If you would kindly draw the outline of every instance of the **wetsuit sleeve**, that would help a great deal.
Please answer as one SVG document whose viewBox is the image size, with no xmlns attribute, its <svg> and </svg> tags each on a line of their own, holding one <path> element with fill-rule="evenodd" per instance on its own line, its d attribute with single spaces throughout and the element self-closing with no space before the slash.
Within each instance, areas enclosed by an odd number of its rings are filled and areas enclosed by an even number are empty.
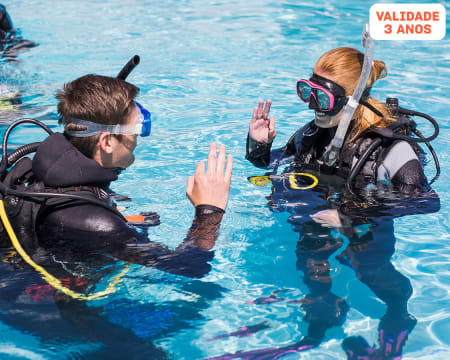
<svg viewBox="0 0 450 360">
<path fill-rule="evenodd" d="M 202 277 L 210 271 L 209 261 L 213 258 L 212 248 L 218 235 L 218 231 L 224 210 L 206 205 L 196 207 L 196 216 L 185 240 L 174 251 L 162 244 L 148 241 L 146 234 L 138 232 L 129 226 L 122 218 L 111 211 L 94 205 L 86 204 L 79 204 L 75 206 L 68 206 L 49 213 L 42 217 L 37 228 L 40 245 L 47 249 L 65 248 L 68 254 L 81 254 L 85 257 L 89 255 L 110 255 L 118 259 L 142 265 L 155 267 L 161 270 L 189 277 Z"/>
<path fill-rule="evenodd" d="M 254 165 L 261 168 L 273 168 L 276 164 L 280 164 L 281 162 L 288 161 L 296 152 L 296 146 L 295 141 L 299 130 L 294 134 L 283 148 L 278 149 L 271 151 L 272 142 L 268 143 L 263 143 L 253 140 L 249 135 L 247 136 L 246 153 L 246 159 L 250 161 Z"/>
<path fill-rule="evenodd" d="M 247 138 L 246 149 L 246 159 L 250 161 L 254 165 L 258 167 L 267 168 L 270 163 L 270 155 L 272 144 L 272 142 L 268 143 L 263 143 L 253 140 L 248 134 Z"/>
<path fill-rule="evenodd" d="M 187 236 L 181 244 L 174 250 L 172 250 L 162 244 L 154 242 L 127 242 L 126 249 L 114 255 L 118 258 L 142 265 L 155 267 L 164 271 L 180 275 L 197 278 L 203 277 L 210 271 L 211 267 L 209 263 L 213 258 L 214 254 L 211 250 L 214 245 L 217 238 L 220 225 L 224 212 L 222 209 L 213 206 L 205 205 L 196 206 L 196 215 Z"/>
<path fill-rule="evenodd" d="M 108 253 L 122 249 L 126 240 L 132 238 L 139 238 L 139 234 L 126 224 L 125 220 L 120 216 L 114 212 L 96 205 L 76 202 L 71 202 L 48 208 L 38 217 L 36 228 L 40 245 L 48 249 L 63 247 L 70 251 Z"/>
<path fill-rule="evenodd" d="M 415 152 L 409 143 L 403 141 L 395 143 L 388 151 L 378 169 L 378 179 L 386 179 L 390 181 L 396 190 L 402 193 L 413 193 L 429 187 L 420 162 Z"/>
</svg>

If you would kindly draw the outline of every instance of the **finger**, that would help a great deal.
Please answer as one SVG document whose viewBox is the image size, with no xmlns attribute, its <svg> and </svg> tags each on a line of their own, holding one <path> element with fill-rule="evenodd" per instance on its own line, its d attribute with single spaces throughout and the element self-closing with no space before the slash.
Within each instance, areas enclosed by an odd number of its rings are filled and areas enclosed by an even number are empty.
<svg viewBox="0 0 450 360">
<path fill-rule="evenodd" d="M 194 184 L 194 176 L 190 176 L 188 179 L 187 185 L 186 188 L 186 195 L 190 198 L 191 194 L 192 195 Z"/>
<path fill-rule="evenodd" d="M 275 130 L 271 131 L 269 131 L 268 136 L 269 142 L 273 140 L 276 136 L 277 134 Z"/>
<path fill-rule="evenodd" d="M 219 148 L 219 154 L 217 164 L 217 170 L 216 168 L 217 174 L 219 174 L 222 176 L 225 166 L 225 159 L 226 149 L 224 145 L 221 145 Z"/>
<path fill-rule="evenodd" d="M 230 184 L 231 180 L 233 164 L 233 158 L 231 154 L 228 154 L 227 159 L 227 164 L 226 166 L 224 179 L 227 184 Z"/>
<path fill-rule="evenodd" d="M 273 117 L 269 119 L 269 123 L 268 128 L 269 128 L 268 132 L 268 136 L 269 140 L 270 141 L 274 139 L 276 135 L 275 126 L 275 117 L 274 119 Z"/>
<path fill-rule="evenodd" d="M 270 110 L 272 102 L 269 98 L 266 102 L 266 104 L 263 111 L 263 115 L 264 119 L 267 119 L 269 115 Z"/>
<path fill-rule="evenodd" d="M 256 107 L 253 109 L 252 120 L 251 118 L 251 123 L 255 122 L 257 119 L 258 107 Z"/>
<path fill-rule="evenodd" d="M 216 171 L 217 153 L 217 146 L 214 142 L 210 144 L 210 149 L 208 158 L 208 162 L 207 166 L 206 173 L 210 175 L 214 173 Z"/>
<path fill-rule="evenodd" d="M 272 116 L 269 120 L 269 131 L 274 131 L 275 125 L 275 118 L 273 117 Z"/>
<path fill-rule="evenodd" d="M 263 113 L 263 108 L 264 102 L 263 100 L 259 100 L 257 113 L 257 118 L 261 118 Z"/>
<path fill-rule="evenodd" d="M 205 173 L 205 164 L 202 160 L 201 162 L 197 163 L 196 167 L 195 176 L 196 177 L 203 176 Z"/>
</svg>

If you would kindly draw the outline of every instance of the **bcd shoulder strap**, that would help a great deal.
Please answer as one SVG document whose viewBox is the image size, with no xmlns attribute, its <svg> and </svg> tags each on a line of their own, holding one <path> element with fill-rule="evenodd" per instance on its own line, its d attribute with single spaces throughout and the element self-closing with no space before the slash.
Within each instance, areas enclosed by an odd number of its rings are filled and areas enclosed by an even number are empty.
<svg viewBox="0 0 450 360">
<path fill-rule="evenodd" d="M 17 162 L 9 171 L 3 181 L 5 185 L 12 189 L 27 193 L 39 192 L 41 193 L 78 195 L 79 199 L 66 198 L 62 197 L 48 197 L 26 196 L 6 195 L 4 201 L 7 215 L 17 235 L 21 240 L 21 245 L 29 250 L 37 247 L 36 225 L 41 217 L 48 213 L 59 209 L 66 206 L 75 206 L 81 203 L 86 202 L 90 199 L 104 203 L 104 207 L 121 216 L 115 207 L 106 191 L 98 187 L 84 186 L 74 186 L 54 188 L 46 187 L 42 182 L 37 180 L 34 175 L 32 169 L 32 161 L 29 157 L 24 157 Z M 0 237 L 0 247 L 10 247 L 11 243 L 7 234 L 1 226 Z"/>
</svg>

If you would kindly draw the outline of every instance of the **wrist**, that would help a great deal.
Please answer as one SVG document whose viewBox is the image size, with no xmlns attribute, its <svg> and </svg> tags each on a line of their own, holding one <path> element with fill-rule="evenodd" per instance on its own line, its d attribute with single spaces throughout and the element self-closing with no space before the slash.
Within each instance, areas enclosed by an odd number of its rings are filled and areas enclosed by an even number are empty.
<svg viewBox="0 0 450 360">
<path fill-rule="evenodd" d="M 213 205 L 205 204 L 201 204 L 196 206 L 195 207 L 195 216 L 201 216 L 215 213 L 219 213 L 224 214 L 225 212 L 225 210 L 221 208 L 217 207 Z"/>
<path fill-rule="evenodd" d="M 266 145 L 271 144 L 273 141 L 273 139 L 268 140 L 266 141 L 262 141 L 254 139 L 250 133 L 250 131 L 248 135 L 249 143 L 249 144 L 251 148 L 255 148 Z"/>
</svg>

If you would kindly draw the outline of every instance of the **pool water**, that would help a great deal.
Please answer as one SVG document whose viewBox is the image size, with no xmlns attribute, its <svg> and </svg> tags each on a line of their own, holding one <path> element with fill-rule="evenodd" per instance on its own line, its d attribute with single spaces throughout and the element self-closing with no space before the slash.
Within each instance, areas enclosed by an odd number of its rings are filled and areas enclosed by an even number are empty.
<svg viewBox="0 0 450 360">
<path fill-rule="evenodd" d="M 259 99 L 273 99 L 271 114 L 277 119 L 275 147 L 281 147 L 301 125 L 312 119 L 312 114 L 296 95 L 295 84 L 298 79 L 308 77 L 315 62 L 322 53 L 340 45 L 361 49 L 360 36 L 371 5 L 377 2 L 290 0 L 272 1 L 140 0 L 89 0 L 51 2 L 43 0 L 9 0 L 3 2 L 24 38 L 38 42 L 39 46 L 19 55 L 19 63 L 0 63 L 1 83 L 22 94 L 23 106 L 2 111 L 2 125 L 22 116 L 36 117 L 58 130 L 55 93 L 67 82 L 87 73 L 115 76 L 132 55 L 139 54 L 142 62 L 127 79 L 141 89 L 139 101 L 152 111 L 152 136 L 139 141 L 135 164 L 123 174 L 113 187 L 118 193 L 132 198 L 126 209 L 127 214 L 153 210 L 161 215 L 161 225 L 150 229 L 150 239 L 174 248 L 183 240 L 191 223 L 194 211 L 185 194 L 186 179 L 193 174 L 196 162 L 206 160 L 210 141 L 224 144 L 235 159 L 230 200 L 221 228 L 210 273 L 202 279 L 190 279 L 135 265 L 131 266 L 111 296 L 81 304 L 62 303 L 32 269 L 14 271 L 7 262 L 0 262 L 3 274 L 0 289 L 0 354 L 2 359 L 67 359 L 164 358 L 194 360 L 270 348 L 284 348 L 299 341 L 307 332 L 308 325 L 303 319 L 305 313 L 298 300 L 309 294 L 296 254 L 299 236 L 288 221 L 290 212 L 274 212 L 266 205 L 270 187 L 257 187 L 246 180 L 248 176 L 265 174 L 245 160 L 245 142 L 252 110 Z M 391 263 L 411 282 L 413 293 L 409 301 L 409 311 L 418 321 L 403 349 L 403 359 L 446 359 L 450 351 L 450 251 L 446 241 L 450 239 L 448 154 L 450 47 L 448 36 L 442 41 L 375 41 L 375 58 L 387 63 L 389 75 L 374 86 L 372 93 L 375 98 L 398 97 L 402 106 L 431 114 L 440 123 L 441 134 L 433 143 L 441 163 L 441 176 L 433 186 L 441 200 L 441 211 L 430 214 L 405 216 L 394 220 L 395 248 Z M 347 359 L 341 343 L 350 336 L 363 336 L 371 346 L 377 347 L 378 325 L 386 310 L 384 303 L 358 279 L 353 270 L 335 259 L 345 246 L 329 257 L 332 293 L 347 302 L 349 308 L 342 326 L 331 327 L 319 347 L 299 352 L 287 352 L 281 359 Z M 44 138 L 43 132 L 29 125 L 11 135 L 11 148 Z M 118 263 L 97 287 L 105 287 L 112 276 L 125 265 Z M 419 119 L 419 127 L 424 134 L 432 134 L 432 125 Z M 430 158 L 425 175 L 434 177 L 434 166 Z M 277 355 L 258 356 L 254 358 L 275 359 Z M 449 9 L 450 2 L 438 1 Z"/>
</svg>

